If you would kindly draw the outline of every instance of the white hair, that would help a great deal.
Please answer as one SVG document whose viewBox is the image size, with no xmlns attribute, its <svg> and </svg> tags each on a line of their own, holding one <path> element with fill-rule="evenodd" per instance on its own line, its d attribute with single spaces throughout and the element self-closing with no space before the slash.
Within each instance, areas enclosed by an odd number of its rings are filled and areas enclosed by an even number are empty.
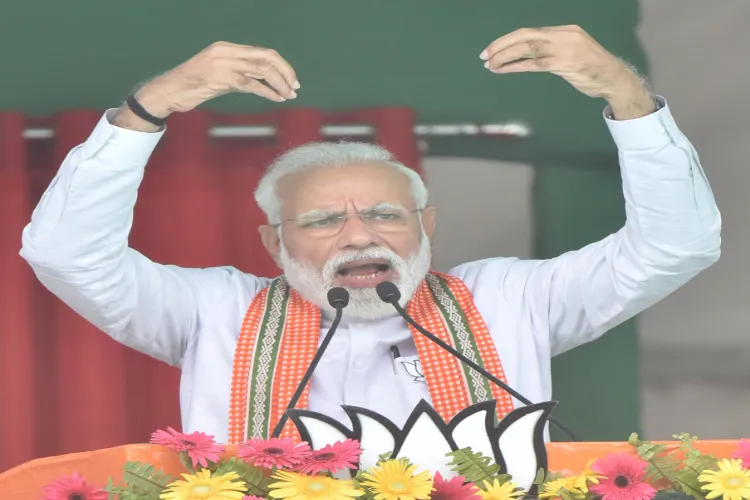
<svg viewBox="0 0 750 500">
<path fill-rule="evenodd" d="M 277 224 L 281 222 L 281 201 L 278 196 L 277 189 L 278 182 L 286 175 L 310 168 L 326 166 L 339 166 L 344 167 L 351 164 L 370 162 L 381 163 L 396 169 L 405 175 L 410 180 L 412 193 L 417 210 L 425 208 L 428 198 L 427 188 L 418 173 L 397 161 L 389 151 L 379 146 L 362 142 L 340 142 L 336 143 L 322 142 L 316 142 L 303 145 L 289 150 L 272 162 L 261 179 L 255 192 L 255 198 L 259 206 L 266 214 L 269 224 Z"/>
</svg>

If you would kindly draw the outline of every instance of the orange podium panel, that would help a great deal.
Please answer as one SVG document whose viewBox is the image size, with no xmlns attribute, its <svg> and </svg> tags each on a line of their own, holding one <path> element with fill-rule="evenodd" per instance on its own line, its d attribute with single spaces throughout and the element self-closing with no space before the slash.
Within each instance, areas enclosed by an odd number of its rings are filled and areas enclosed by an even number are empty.
<svg viewBox="0 0 750 500">
<path fill-rule="evenodd" d="M 44 486 L 61 477 L 71 475 L 77 472 L 84 476 L 88 483 L 100 487 L 104 487 L 111 476 L 117 484 L 122 476 L 122 467 L 126 461 L 148 462 L 170 474 L 178 476 L 184 469 L 177 454 L 161 446 L 145 444 L 137 444 L 33 460 L 0 474 L 0 490 L 3 500 L 37 500 Z M 634 448 L 625 442 L 588 442 L 586 443 L 551 443 L 547 445 L 550 470 L 575 474 L 584 469 L 590 460 L 599 458 L 612 453 L 624 452 L 635 453 Z M 696 447 L 703 452 L 719 457 L 728 457 L 735 451 L 738 441 L 734 440 L 705 440 L 696 442 Z M 234 456 L 237 448 L 230 445 L 227 449 L 227 456 Z M 658 443 L 671 444 L 667 440 Z"/>
</svg>

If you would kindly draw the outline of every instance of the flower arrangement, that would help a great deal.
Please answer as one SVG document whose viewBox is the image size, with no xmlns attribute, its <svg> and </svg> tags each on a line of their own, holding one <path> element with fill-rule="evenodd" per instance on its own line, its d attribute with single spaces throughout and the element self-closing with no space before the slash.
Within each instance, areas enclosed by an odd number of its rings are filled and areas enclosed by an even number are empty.
<svg viewBox="0 0 750 500">
<path fill-rule="evenodd" d="M 729 457 L 716 457 L 699 452 L 694 445 L 696 438 L 687 434 L 675 435 L 676 445 L 657 444 L 642 440 L 634 433 L 629 441 L 635 452 L 611 454 L 591 461 L 584 471 L 576 475 L 540 470 L 531 491 L 524 491 L 491 459 L 467 448 L 448 453 L 456 477 L 445 478 L 439 473 L 434 475 L 405 458 L 394 459 L 386 454 L 371 468 L 359 470 L 358 465 L 362 451 L 357 441 L 348 438 L 314 451 L 305 443 L 296 443 L 287 439 L 251 439 L 239 446 L 236 457 L 223 457 L 224 447 L 215 443 L 213 437 L 199 432 L 184 434 L 169 428 L 152 434 L 151 443 L 165 446 L 179 455 L 186 470 L 181 479 L 172 477 L 147 463 L 128 462 L 124 466 L 121 484 L 115 484 L 112 478 L 104 488 L 93 487 L 78 474 L 56 480 L 44 489 L 41 500 L 355 500 L 522 500 L 526 498 L 564 500 L 650 500 L 655 499 L 750 500 L 750 440 L 740 441 L 735 452 Z"/>
</svg>

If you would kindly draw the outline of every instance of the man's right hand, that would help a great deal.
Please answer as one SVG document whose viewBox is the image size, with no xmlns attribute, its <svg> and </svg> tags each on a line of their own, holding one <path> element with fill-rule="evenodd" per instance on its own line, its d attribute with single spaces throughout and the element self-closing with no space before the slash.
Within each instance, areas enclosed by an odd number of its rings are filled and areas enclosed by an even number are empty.
<svg viewBox="0 0 750 500">
<path fill-rule="evenodd" d="M 277 102 L 296 97 L 296 91 L 300 86 L 292 66 L 272 49 L 221 42 L 216 42 L 187 61 L 152 80 L 136 92 L 135 98 L 150 114 L 159 118 L 165 118 L 175 112 L 186 112 L 215 97 L 234 92 L 252 93 Z M 112 124 L 125 128 L 147 132 L 155 132 L 160 128 L 138 117 L 123 103 Z"/>
</svg>

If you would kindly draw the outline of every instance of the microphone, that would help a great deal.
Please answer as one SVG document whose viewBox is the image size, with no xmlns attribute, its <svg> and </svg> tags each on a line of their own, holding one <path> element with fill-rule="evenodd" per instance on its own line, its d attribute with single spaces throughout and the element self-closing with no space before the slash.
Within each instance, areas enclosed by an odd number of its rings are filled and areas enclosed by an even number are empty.
<svg viewBox="0 0 750 500">
<path fill-rule="evenodd" d="M 294 408 L 302 394 L 319 362 L 331 341 L 335 333 L 342 318 L 344 308 L 348 305 L 350 296 L 348 291 L 344 288 L 340 287 L 334 287 L 328 291 L 327 298 L 330 305 L 335 309 L 336 313 L 332 324 L 323 340 L 290 401 L 285 411 L 274 429 L 271 437 L 275 438 L 279 437 L 288 418 L 287 411 Z"/>
<path fill-rule="evenodd" d="M 383 302 L 391 304 L 404 319 L 422 334 L 448 352 L 481 374 L 486 378 L 501 388 L 526 405 L 532 405 L 533 403 L 505 383 L 432 333 L 425 329 L 409 316 L 399 303 L 401 296 L 400 291 L 396 285 L 389 281 L 380 282 L 376 287 L 376 292 L 378 296 Z M 570 437 L 572 441 L 578 441 L 573 432 L 564 424 L 553 417 L 549 416 L 548 421 Z"/>
</svg>

